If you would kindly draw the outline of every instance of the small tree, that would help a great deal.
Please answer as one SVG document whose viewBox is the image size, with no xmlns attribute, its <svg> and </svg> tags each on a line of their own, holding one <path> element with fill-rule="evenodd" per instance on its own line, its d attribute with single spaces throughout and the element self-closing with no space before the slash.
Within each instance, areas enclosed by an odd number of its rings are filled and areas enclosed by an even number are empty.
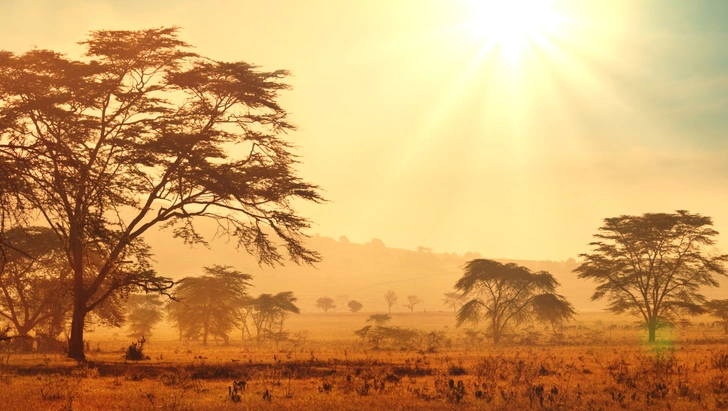
<svg viewBox="0 0 728 411">
<path fill-rule="evenodd" d="M 127 301 L 127 313 L 128 332 L 127 336 L 135 338 L 148 338 L 152 336 L 154 327 L 163 319 L 163 302 L 158 294 L 131 294 Z"/>
<path fill-rule="evenodd" d="M 363 308 L 363 304 L 355 300 L 352 300 L 347 303 L 349 310 L 353 313 L 355 313 L 359 311 Z"/>
<path fill-rule="evenodd" d="M 714 317 L 720 319 L 723 324 L 725 333 L 728 334 L 728 299 L 718 300 L 714 299 L 705 303 L 705 308 L 707 312 Z"/>
<path fill-rule="evenodd" d="M 648 330 L 648 341 L 654 343 L 657 328 L 662 325 L 684 320 L 684 316 L 703 313 L 705 298 L 700 292 L 701 287 L 718 287 L 715 275 L 727 276 L 724 264 L 728 259 L 728 255 L 714 255 L 710 249 L 715 245 L 715 237 L 719 233 L 712 228 L 712 218 L 679 210 L 672 214 L 662 213 L 647 213 L 640 216 L 622 216 L 604 219 L 604 224 L 594 236 L 599 240 L 589 244 L 594 248 L 591 253 L 580 255 L 584 262 L 574 270 L 579 278 L 593 280 L 598 284 L 591 300 L 606 298 L 609 302 L 608 309 L 615 313 L 626 313 L 641 317 Z"/>
<path fill-rule="evenodd" d="M 408 301 L 408 303 L 404 305 L 411 310 L 409 311 L 412 313 L 414 309 L 415 305 L 416 305 L 422 302 L 422 301 L 418 296 L 414 295 L 410 295 L 407 297 Z"/>
<path fill-rule="evenodd" d="M 180 334 L 192 339 L 202 336 L 202 345 L 207 345 L 209 335 L 222 338 L 227 343 L 228 334 L 237 324 L 245 299 L 246 291 L 252 276 L 236 270 L 229 266 L 214 265 L 203 269 L 205 274 L 198 277 L 186 277 L 181 280 L 175 290 L 174 295 L 176 301 L 171 302 L 169 308 L 169 315 L 179 328 Z"/>
<path fill-rule="evenodd" d="M 459 293 L 455 292 L 448 292 L 444 294 L 445 298 L 442 300 L 444 304 L 452 309 L 455 314 L 462 304 L 463 295 Z"/>
<path fill-rule="evenodd" d="M 391 307 L 397 303 L 398 297 L 396 293 L 392 290 L 385 291 L 384 298 L 387 303 L 388 307 L 388 313 L 391 313 Z"/>
<path fill-rule="evenodd" d="M 484 318 L 488 323 L 488 330 L 495 344 L 499 344 L 503 336 L 512 328 L 539 315 L 538 311 L 542 306 L 547 305 L 561 316 L 568 318 L 573 311 L 572 306 L 561 296 L 554 293 L 559 284 L 550 273 L 544 271 L 533 273 L 527 268 L 512 263 L 504 264 L 489 259 L 475 259 L 466 263 L 463 277 L 457 281 L 455 288 L 462 293 L 466 302 L 457 313 L 457 327 L 466 322 L 476 323 Z"/>
<path fill-rule="evenodd" d="M 275 333 L 284 334 L 283 325 L 289 313 L 300 314 L 300 309 L 295 304 L 297 300 L 291 291 L 277 293 L 276 295 L 266 294 L 262 294 L 255 298 L 248 298 L 243 306 L 246 311 L 246 317 L 251 319 L 256 330 L 256 339 L 259 344 L 265 336 L 272 337 Z M 277 344 L 280 340 L 274 338 Z"/>
<path fill-rule="evenodd" d="M 329 297 L 322 297 L 318 299 L 317 300 L 315 306 L 317 308 L 324 310 L 324 312 L 328 312 L 328 310 L 336 308 L 336 306 L 333 299 Z"/>
<path fill-rule="evenodd" d="M 373 314 L 365 321 L 368 322 L 372 322 L 376 325 L 379 326 L 383 326 L 392 319 L 390 314 Z"/>
</svg>

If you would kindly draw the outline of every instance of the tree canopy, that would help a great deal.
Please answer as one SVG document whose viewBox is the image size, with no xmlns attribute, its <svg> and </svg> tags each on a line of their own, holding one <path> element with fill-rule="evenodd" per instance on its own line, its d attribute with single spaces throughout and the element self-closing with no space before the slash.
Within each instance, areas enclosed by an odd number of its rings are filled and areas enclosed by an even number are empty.
<svg viewBox="0 0 728 411">
<path fill-rule="evenodd" d="M 459 326 L 466 322 L 478 322 L 483 319 L 487 321 L 488 331 L 492 337 L 494 344 L 498 344 L 509 329 L 528 320 L 551 317 L 557 314 L 565 319 L 569 319 L 574 313 L 573 307 L 565 298 L 555 293 L 556 288 L 559 284 L 551 274 L 545 271 L 534 273 L 527 268 L 513 263 L 504 264 L 488 259 L 476 259 L 465 263 L 464 274 L 455 284 L 455 289 L 462 294 L 463 304 L 457 312 L 457 325 Z"/>
<path fill-rule="evenodd" d="M 219 337 L 226 342 L 230 339 L 228 334 L 236 325 L 245 301 L 247 289 L 252 276 L 241 272 L 229 266 L 214 265 L 203 268 L 204 274 L 200 276 L 183 278 L 176 287 L 174 294 L 175 300 L 170 305 L 169 315 L 177 324 L 181 335 L 191 339 L 195 339 L 201 336 L 203 345 L 207 345 L 209 336 Z"/>
<path fill-rule="evenodd" d="M 295 213 L 292 200 L 323 201 L 316 186 L 297 178 L 292 144 L 281 136 L 295 129 L 276 100 L 288 86 L 281 81 L 289 73 L 283 70 L 263 71 L 250 63 L 216 61 L 191 52 L 190 46 L 177 37 L 177 27 L 131 31 L 94 31 L 81 44 L 87 51 L 80 60 L 49 50 L 31 50 L 23 54 L 0 51 L 0 175 L 4 179 L 0 200 L 41 219 L 53 230 L 64 247 L 73 275 L 73 314 L 69 351 L 71 358 L 84 359 L 83 328 L 86 315 L 120 289 L 164 291 L 172 283 L 151 270 L 149 249 L 141 237 L 152 227 L 168 228 L 185 243 L 207 243 L 194 224 L 203 218 L 218 226 L 217 234 L 232 237 L 238 246 L 257 256 L 261 264 L 275 264 L 283 261 L 282 247 L 294 263 L 314 263 L 321 257 L 302 243 L 309 221 Z M 96 259 L 93 277 L 83 279 L 91 254 Z"/>
<path fill-rule="evenodd" d="M 624 215 L 606 219 L 595 236 L 598 240 L 589 244 L 593 247 L 592 252 L 580 255 L 584 260 L 575 270 L 579 278 L 594 280 L 598 285 L 591 300 L 606 298 L 609 302 L 608 310 L 617 313 L 626 313 L 640 317 L 649 330 L 649 341 L 654 342 L 657 328 L 664 324 L 684 320 L 684 316 L 703 313 L 705 298 L 700 292 L 701 287 L 718 287 L 715 275 L 726 275 L 724 264 L 728 259 L 728 255 L 714 254 L 713 249 L 718 232 L 712 229 L 712 218 L 679 210 L 674 213 L 647 213 L 640 216 Z"/>
</svg>

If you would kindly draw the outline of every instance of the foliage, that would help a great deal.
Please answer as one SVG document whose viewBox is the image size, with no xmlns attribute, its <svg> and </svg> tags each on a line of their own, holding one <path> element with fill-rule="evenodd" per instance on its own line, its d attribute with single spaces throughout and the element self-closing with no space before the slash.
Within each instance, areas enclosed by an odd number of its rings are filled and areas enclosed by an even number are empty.
<svg viewBox="0 0 728 411">
<path fill-rule="evenodd" d="M 265 336 L 277 342 L 281 341 L 281 336 L 288 336 L 283 327 L 284 322 L 289 313 L 300 314 L 300 309 L 294 304 L 297 300 L 291 291 L 277 293 L 276 295 L 266 294 L 262 294 L 255 298 L 247 298 L 244 305 L 244 319 L 243 324 L 247 329 L 247 319 L 250 318 L 256 331 L 256 340 L 259 344 Z"/>
<path fill-rule="evenodd" d="M 4 271 L 0 279 L 0 289 L 3 293 L 0 297 L 0 315 L 12 322 L 19 336 L 27 336 L 29 332 L 41 324 L 47 323 L 53 328 L 47 332 L 54 337 L 60 333 L 67 314 L 71 308 L 70 288 L 71 284 L 70 279 L 71 274 L 66 263 L 66 258 L 61 244 L 51 229 L 42 227 L 30 227 L 26 229 L 17 227 L 5 232 L 4 242 L 1 246 Z"/>
<path fill-rule="evenodd" d="M 373 322 L 376 325 L 384 325 L 392 319 L 390 318 L 392 318 L 390 314 L 373 314 L 365 321 L 369 322 Z"/>
<path fill-rule="evenodd" d="M 723 324 L 725 333 L 728 334 L 728 299 L 715 299 L 709 301 L 705 303 L 704 307 L 708 313 L 713 316 L 720 319 Z"/>
<path fill-rule="evenodd" d="M 384 298 L 387 303 L 388 307 L 388 312 L 391 313 L 391 307 L 397 303 L 398 297 L 396 293 L 392 290 L 385 291 Z"/>
<path fill-rule="evenodd" d="M 443 304 L 450 308 L 456 313 L 458 309 L 459 309 L 463 302 L 463 295 L 459 293 L 455 292 L 448 292 L 443 294 L 445 298 L 442 299 Z"/>
<path fill-rule="evenodd" d="M 350 311 L 350 312 L 355 313 L 359 311 L 363 308 L 363 304 L 355 300 L 350 300 L 347 305 Z"/>
<path fill-rule="evenodd" d="M 422 301 L 418 296 L 414 295 L 410 295 L 407 297 L 408 301 L 408 303 L 404 306 L 410 309 L 410 313 L 414 311 L 415 304 L 416 305 L 422 302 Z"/>
<path fill-rule="evenodd" d="M 218 233 L 235 239 L 238 246 L 256 255 L 261 263 L 273 265 L 283 260 L 279 245 L 286 249 L 289 258 L 298 263 L 314 263 L 321 257 L 303 245 L 303 231 L 311 224 L 292 209 L 293 200 L 323 201 L 317 187 L 296 177 L 293 146 L 280 136 L 294 129 L 276 100 L 288 86 L 280 82 L 288 73 L 282 70 L 265 72 L 248 63 L 215 61 L 188 51 L 190 46 L 177 38 L 176 27 L 133 31 L 94 31 L 81 45 L 87 49 L 83 60 L 74 60 L 54 51 L 34 49 L 22 54 L 0 51 L 0 176 L 13 184 L 3 184 L 2 202 L 20 200 L 24 214 L 39 215 L 58 237 L 73 271 L 74 307 L 68 356 L 83 360 L 83 330 L 86 315 L 120 290 L 166 291 L 172 283 L 151 270 L 149 249 L 141 236 L 154 226 L 169 228 L 186 243 L 207 243 L 195 229 L 195 222 L 205 218 L 217 224 Z M 85 268 L 91 264 L 95 275 L 87 277 Z"/>
<path fill-rule="evenodd" d="M 495 344 L 500 342 L 502 336 L 508 332 L 510 328 L 532 319 L 546 316 L 550 318 L 560 317 L 566 319 L 571 318 L 574 312 L 572 306 L 561 296 L 554 293 L 559 284 L 550 273 L 544 271 L 533 273 L 527 268 L 512 263 L 504 264 L 489 259 L 474 259 L 465 264 L 463 276 L 456 283 L 455 288 L 462 293 L 466 302 L 457 313 L 457 325 L 459 326 L 466 322 L 477 322 L 484 319 L 488 322 L 488 330 Z M 548 314 L 543 310 L 548 309 Z"/>
<path fill-rule="evenodd" d="M 333 299 L 329 297 L 320 297 L 322 298 L 318 298 L 316 302 L 315 307 L 324 310 L 324 312 L 328 312 L 328 310 L 336 308 L 336 306 Z"/>
<path fill-rule="evenodd" d="M 151 357 L 144 355 L 144 345 L 146 341 L 145 337 L 142 336 L 138 341 L 129 345 L 125 354 L 125 360 L 137 361 L 144 360 L 149 360 Z"/>
<path fill-rule="evenodd" d="M 228 334 L 236 325 L 245 301 L 246 291 L 252 276 L 234 269 L 230 266 L 213 265 L 203 268 L 204 275 L 196 277 L 188 277 L 181 279 L 174 291 L 174 297 L 176 301 L 172 301 L 169 306 L 169 316 L 177 325 L 180 335 L 192 339 L 202 337 L 202 344 L 207 345 L 209 335 L 222 338 L 226 343 L 229 339 Z"/>
<path fill-rule="evenodd" d="M 674 213 L 647 213 L 640 216 L 624 216 L 604 219 L 604 224 L 594 236 L 599 240 L 589 244 L 594 248 L 591 253 L 580 255 L 585 260 L 575 270 L 579 278 L 592 280 L 599 284 L 591 300 L 606 298 L 609 302 L 608 310 L 617 313 L 628 313 L 642 318 L 649 331 L 649 342 L 655 342 L 655 332 L 659 325 L 682 320 L 684 316 L 702 313 L 705 299 L 700 292 L 700 287 L 718 287 L 715 275 L 727 275 L 724 264 L 728 259 L 728 255 L 712 255 L 708 249 L 716 244 L 714 238 L 719 233 L 712 228 L 711 218 L 679 210 Z"/>
<path fill-rule="evenodd" d="M 127 305 L 127 319 L 129 333 L 126 336 L 139 338 L 152 336 L 155 325 L 163 319 L 163 303 L 158 294 L 132 294 L 128 296 Z"/>
</svg>

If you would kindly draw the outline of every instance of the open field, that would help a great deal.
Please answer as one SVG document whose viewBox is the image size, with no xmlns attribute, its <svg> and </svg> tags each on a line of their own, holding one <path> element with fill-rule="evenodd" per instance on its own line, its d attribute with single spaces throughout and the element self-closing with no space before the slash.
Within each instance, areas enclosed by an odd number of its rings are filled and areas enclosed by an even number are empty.
<svg viewBox="0 0 728 411">
<path fill-rule="evenodd" d="M 645 332 L 632 326 L 632 320 L 601 314 L 582 314 L 558 340 L 537 324 L 530 335 L 525 331 L 511 343 L 498 348 L 455 327 L 452 313 L 394 314 L 391 325 L 421 330 L 417 337 L 404 342 L 383 341 L 378 348 L 363 342 L 353 332 L 365 325 L 368 314 L 329 313 L 294 316 L 286 323 L 292 339 L 278 345 L 233 339 L 229 345 L 177 341 L 173 330 L 160 330 L 144 348 L 149 360 L 137 362 L 125 361 L 122 353 L 130 341 L 121 330 L 100 329 L 88 334 L 90 348 L 88 364 L 79 365 L 60 354 L 26 354 L 4 353 L 0 375 L 0 403 L 3 409 L 147 410 L 158 409 L 181 410 L 378 409 L 422 410 L 449 409 L 549 409 L 617 410 L 622 409 L 719 409 L 728 407 L 728 340 L 720 327 L 710 327 L 708 317 L 696 319 L 696 325 L 687 329 L 661 330 L 658 343 L 651 346 L 642 343 Z M 230 396 L 232 381 L 245 381 L 245 388 Z"/>
</svg>

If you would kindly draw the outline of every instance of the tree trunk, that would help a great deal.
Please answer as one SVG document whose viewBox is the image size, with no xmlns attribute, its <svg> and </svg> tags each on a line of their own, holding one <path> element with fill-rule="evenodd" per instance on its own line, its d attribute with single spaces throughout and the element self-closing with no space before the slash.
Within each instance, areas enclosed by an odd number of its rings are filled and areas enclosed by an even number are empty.
<svg viewBox="0 0 728 411">
<path fill-rule="evenodd" d="M 75 297 L 75 301 L 71 327 L 71 333 L 68 345 L 68 357 L 80 361 L 85 360 L 84 347 L 84 333 L 85 309 L 85 305 L 82 299 Z"/>
<path fill-rule="evenodd" d="M 649 333 L 648 342 L 650 343 L 654 343 L 656 338 L 656 331 L 657 325 L 656 321 L 650 321 L 648 324 Z"/>
<path fill-rule="evenodd" d="M 723 322 L 724 328 L 725 333 L 728 334 L 728 320 L 724 320 Z"/>
</svg>

